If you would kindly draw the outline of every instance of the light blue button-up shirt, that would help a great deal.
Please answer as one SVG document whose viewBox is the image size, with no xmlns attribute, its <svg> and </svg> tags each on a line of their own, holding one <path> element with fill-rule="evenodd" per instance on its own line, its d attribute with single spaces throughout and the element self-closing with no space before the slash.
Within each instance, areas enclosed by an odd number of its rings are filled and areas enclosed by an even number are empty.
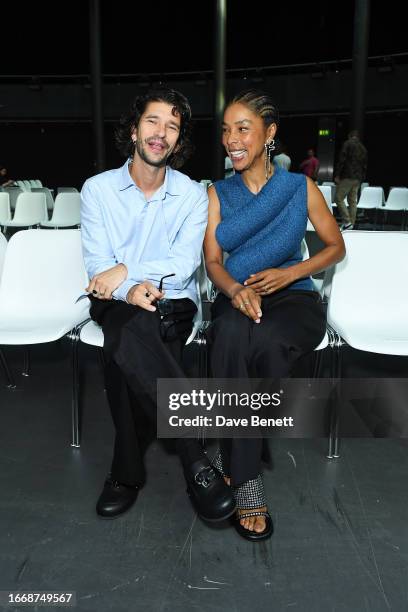
<svg viewBox="0 0 408 612">
<path fill-rule="evenodd" d="M 164 183 L 148 200 L 132 179 L 126 162 L 121 168 L 107 171 L 90 178 L 85 182 L 81 192 L 81 225 L 83 252 L 86 270 L 90 279 L 96 274 L 105 271 L 119 263 L 125 264 L 128 271 L 127 279 L 112 293 L 114 297 L 125 301 L 129 288 L 148 279 L 157 287 L 162 276 L 175 273 L 173 277 L 164 280 L 163 285 L 168 299 L 190 298 L 197 303 L 194 274 L 200 263 L 202 244 L 207 222 L 208 198 L 204 186 L 167 166 Z"/>
</svg>

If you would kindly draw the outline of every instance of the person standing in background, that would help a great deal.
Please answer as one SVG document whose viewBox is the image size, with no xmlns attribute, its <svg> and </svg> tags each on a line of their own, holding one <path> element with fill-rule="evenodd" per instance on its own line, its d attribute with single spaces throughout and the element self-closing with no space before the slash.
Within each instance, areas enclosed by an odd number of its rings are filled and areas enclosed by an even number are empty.
<svg viewBox="0 0 408 612">
<path fill-rule="evenodd" d="M 367 150 L 361 141 L 357 130 L 353 130 L 349 134 L 347 139 L 344 143 L 341 150 L 335 173 L 335 182 L 337 185 L 335 201 L 341 215 L 343 223 L 342 229 L 353 229 L 356 218 L 358 193 L 360 186 L 366 175 L 367 167 Z M 348 208 L 345 203 L 345 198 L 347 198 Z"/>
<path fill-rule="evenodd" d="M 307 155 L 306 159 L 302 161 L 299 167 L 302 173 L 309 177 L 314 181 L 317 181 L 317 179 L 319 168 L 319 159 L 315 156 L 315 152 L 313 148 L 307 149 Z"/>
<path fill-rule="evenodd" d="M 279 148 L 280 149 L 280 153 L 274 156 L 273 161 L 276 167 L 277 166 L 286 170 L 289 171 L 291 166 L 291 159 L 287 153 L 287 149 L 285 145 L 281 144 Z"/>
</svg>

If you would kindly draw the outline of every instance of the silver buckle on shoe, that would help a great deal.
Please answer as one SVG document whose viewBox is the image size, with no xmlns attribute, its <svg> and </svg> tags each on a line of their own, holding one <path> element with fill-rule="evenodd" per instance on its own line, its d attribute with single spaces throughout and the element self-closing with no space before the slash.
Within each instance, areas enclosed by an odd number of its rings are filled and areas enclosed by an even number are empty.
<svg viewBox="0 0 408 612">
<path fill-rule="evenodd" d="M 205 468 L 196 474 L 194 477 L 195 482 L 200 485 L 206 488 L 210 485 L 211 481 L 216 477 L 216 475 L 212 467 L 207 467 L 209 468 Z M 203 472 L 208 472 L 208 475 L 204 475 Z"/>
</svg>

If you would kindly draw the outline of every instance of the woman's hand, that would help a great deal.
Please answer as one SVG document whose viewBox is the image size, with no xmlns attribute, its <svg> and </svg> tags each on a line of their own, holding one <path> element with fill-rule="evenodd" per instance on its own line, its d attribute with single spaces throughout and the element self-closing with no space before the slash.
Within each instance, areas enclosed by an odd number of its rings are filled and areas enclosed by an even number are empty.
<svg viewBox="0 0 408 612">
<path fill-rule="evenodd" d="M 92 293 L 95 298 L 106 300 L 111 300 L 113 291 L 118 288 L 121 283 L 127 278 L 127 267 L 123 264 L 119 264 L 101 273 L 95 275 L 91 280 L 86 290 L 87 292 Z"/>
<path fill-rule="evenodd" d="M 290 267 L 286 268 L 275 269 L 275 268 L 266 269 L 250 276 L 251 277 L 244 282 L 244 285 L 250 287 L 257 295 L 262 296 L 271 294 L 291 284 L 295 279 Z"/>
<path fill-rule="evenodd" d="M 253 289 L 240 286 L 236 289 L 232 295 L 231 302 L 233 306 L 249 318 L 255 321 L 256 323 L 260 323 L 260 317 L 262 316 L 261 305 L 261 299 L 260 295 L 257 295 Z"/>
</svg>

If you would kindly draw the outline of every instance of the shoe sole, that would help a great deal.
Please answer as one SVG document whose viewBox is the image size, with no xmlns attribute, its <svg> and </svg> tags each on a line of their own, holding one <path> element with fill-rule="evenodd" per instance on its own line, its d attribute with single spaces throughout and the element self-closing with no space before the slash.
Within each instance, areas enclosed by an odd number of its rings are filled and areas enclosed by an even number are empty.
<svg viewBox="0 0 408 612">
<path fill-rule="evenodd" d="M 224 521 L 228 519 L 232 516 L 233 516 L 236 511 L 237 508 L 235 507 L 234 509 L 227 514 L 220 518 L 208 518 L 204 516 L 197 512 L 200 518 L 208 522 L 219 522 Z"/>
<path fill-rule="evenodd" d="M 198 515 L 201 519 L 206 521 L 209 522 L 219 522 L 224 521 L 228 519 L 232 516 L 233 516 L 237 509 L 236 505 L 231 511 L 221 517 L 213 518 L 209 518 L 201 514 L 196 508 L 190 493 L 189 489 L 186 489 L 187 494 L 189 497 L 192 504 Z"/>
<path fill-rule="evenodd" d="M 128 508 L 122 512 L 118 514 L 111 516 L 106 516 L 99 514 L 96 510 L 96 514 L 99 519 L 106 520 L 113 520 L 117 518 L 119 518 L 130 511 L 133 508 L 134 504 L 137 500 L 135 500 L 135 502 Z"/>
</svg>

